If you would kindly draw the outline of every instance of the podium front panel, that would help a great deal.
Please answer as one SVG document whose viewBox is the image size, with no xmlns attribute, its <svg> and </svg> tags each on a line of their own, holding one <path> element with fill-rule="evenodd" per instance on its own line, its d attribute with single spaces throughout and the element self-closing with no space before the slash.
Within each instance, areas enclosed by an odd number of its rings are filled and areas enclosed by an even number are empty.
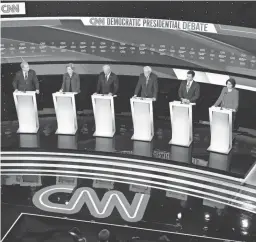
<svg viewBox="0 0 256 242">
<path fill-rule="evenodd" d="M 40 146 L 39 142 L 40 144 L 40 139 L 39 134 L 19 134 L 20 143 L 20 147 L 23 148 L 37 148 Z"/>
<path fill-rule="evenodd" d="M 114 152 L 115 150 L 115 139 L 113 138 L 97 137 L 96 136 L 95 143 L 95 151 L 108 152 Z"/>
<path fill-rule="evenodd" d="M 212 112 L 211 131 L 211 146 L 210 144 L 211 150 L 219 151 L 220 152 L 229 150 L 229 124 L 229 115 L 226 113 L 219 112 L 215 111 Z"/>
<path fill-rule="evenodd" d="M 66 149 L 77 150 L 78 146 L 77 148 L 77 135 L 58 135 L 58 148 L 61 149 Z"/>
<path fill-rule="evenodd" d="M 174 144 L 180 145 L 190 144 L 190 135 L 187 135 L 190 133 L 190 129 L 189 108 L 186 106 L 180 106 L 172 105 L 172 115 L 171 119 L 172 125 L 172 141 L 176 143 Z"/>
<path fill-rule="evenodd" d="M 186 163 L 188 164 L 192 163 L 192 146 L 186 147 L 179 146 L 173 145 L 171 145 L 170 152 L 170 160 L 177 161 L 182 163 Z"/>
<path fill-rule="evenodd" d="M 109 99 L 105 99 L 95 98 L 95 116 L 96 130 L 96 134 L 100 136 L 113 136 L 113 131 L 114 129 L 113 124 L 112 109 L 111 104 L 111 100 Z"/>
<path fill-rule="evenodd" d="M 134 123 L 134 139 L 136 136 L 136 139 L 147 140 L 152 136 L 152 128 L 150 110 L 150 103 L 138 102 L 134 102 L 134 117 L 133 115 Z"/>
<path fill-rule="evenodd" d="M 19 122 L 19 132 L 22 133 L 36 133 L 38 129 L 37 124 L 37 114 L 35 111 L 35 107 L 34 100 L 32 95 L 17 95 L 17 104 L 18 106 L 17 111 Z"/>
<path fill-rule="evenodd" d="M 148 157 L 152 157 L 153 150 L 153 146 L 152 142 L 147 142 L 134 140 L 133 145 L 133 155 L 143 156 Z"/>
<path fill-rule="evenodd" d="M 230 154 L 223 154 L 212 152 L 210 152 L 209 159 L 209 167 L 212 168 L 224 171 L 228 171 L 230 166 Z"/>
<path fill-rule="evenodd" d="M 76 125 L 77 127 L 75 112 L 74 114 L 73 108 L 72 97 L 62 96 L 64 97 L 58 96 L 56 97 L 57 105 L 57 113 L 56 111 L 58 126 L 58 133 L 67 134 L 72 134 L 76 132 Z"/>
</svg>

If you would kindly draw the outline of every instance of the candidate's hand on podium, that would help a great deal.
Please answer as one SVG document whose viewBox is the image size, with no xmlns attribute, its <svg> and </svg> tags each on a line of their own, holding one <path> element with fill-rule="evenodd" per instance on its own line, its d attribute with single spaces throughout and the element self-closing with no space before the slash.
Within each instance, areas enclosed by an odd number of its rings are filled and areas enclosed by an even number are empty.
<svg viewBox="0 0 256 242">
<path fill-rule="evenodd" d="M 156 101 L 156 98 L 152 98 L 153 101 Z"/>
<path fill-rule="evenodd" d="M 18 92 L 20 90 L 16 89 L 15 90 L 14 92 Z"/>
<path fill-rule="evenodd" d="M 96 92 L 92 95 L 98 95 L 98 93 Z"/>
<path fill-rule="evenodd" d="M 63 89 L 60 89 L 59 92 L 62 93 L 63 91 Z"/>
<path fill-rule="evenodd" d="M 114 94 L 110 93 L 107 95 L 111 96 Z"/>
<path fill-rule="evenodd" d="M 36 94 L 39 94 L 41 92 L 38 90 L 36 90 Z"/>
<path fill-rule="evenodd" d="M 186 104 L 190 104 L 190 101 L 187 99 L 183 99 L 183 103 Z"/>
<path fill-rule="evenodd" d="M 138 96 L 136 95 L 132 96 L 135 98 Z"/>
</svg>

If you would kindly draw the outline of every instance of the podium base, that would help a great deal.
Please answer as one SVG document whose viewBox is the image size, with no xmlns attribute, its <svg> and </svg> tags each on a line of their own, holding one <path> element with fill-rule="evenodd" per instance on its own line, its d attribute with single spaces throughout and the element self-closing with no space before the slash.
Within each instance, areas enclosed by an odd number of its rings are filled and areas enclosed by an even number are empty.
<svg viewBox="0 0 256 242">
<path fill-rule="evenodd" d="M 17 131 L 17 133 L 24 134 L 34 134 L 38 133 L 39 128 L 39 127 L 35 129 L 37 130 L 31 131 L 23 131 L 25 132 L 20 131 L 20 127 Z"/>
<path fill-rule="evenodd" d="M 194 140 L 192 140 L 185 144 L 180 144 L 182 143 L 175 142 L 175 139 L 173 142 L 172 138 L 169 142 L 169 144 L 177 146 L 188 147 L 190 146 L 193 141 Z"/>
<path fill-rule="evenodd" d="M 229 154 L 232 148 L 232 147 L 229 148 L 225 150 L 222 150 L 222 151 L 214 149 L 210 146 L 209 146 L 207 150 L 207 151 L 223 154 Z"/>
<path fill-rule="evenodd" d="M 154 135 L 152 135 L 147 139 L 143 139 L 134 137 L 134 134 L 131 138 L 132 140 L 143 141 L 147 142 L 152 141 Z"/>
<path fill-rule="evenodd" d="M 103 137 L 110 138 L 114 137 L 115 131 L 111 132 L 113 133 L 109 135 L 106 135 L 98 134 L 96 130 L 93 135 L 94 136 L 99 137 Z"/>
<path fill-rule="evenodd" d="M 56 134 L 59 135 L 75 135 L 77 131 L 77 129 L 73 132 L 68 133 L 66 132 L 62 132 L 58 130 L 54 133 Z"/>
</svg>

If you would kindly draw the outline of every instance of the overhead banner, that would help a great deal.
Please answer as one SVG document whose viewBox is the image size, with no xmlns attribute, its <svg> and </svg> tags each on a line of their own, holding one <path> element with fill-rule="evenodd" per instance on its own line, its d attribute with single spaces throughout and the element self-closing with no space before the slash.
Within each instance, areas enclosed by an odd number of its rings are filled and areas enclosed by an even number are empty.
<svg viewBox="0 0 256 242">
<path fill-rule="evenodd" d="M 147 28 L 167 29 L 176 30 L 189 31 L 200 32 L 217 33 L 216 29 L 214 25 L 215 24 L 197 22 L 183 21 L 170 20 L 162 19 L 155 19 L 137 18 L 133 18 L 111 17 L 85 17 L 81 19 L 83 20 L 82 21 L 85 26 L 103 26 L 124 27 Z"/>
</svg>

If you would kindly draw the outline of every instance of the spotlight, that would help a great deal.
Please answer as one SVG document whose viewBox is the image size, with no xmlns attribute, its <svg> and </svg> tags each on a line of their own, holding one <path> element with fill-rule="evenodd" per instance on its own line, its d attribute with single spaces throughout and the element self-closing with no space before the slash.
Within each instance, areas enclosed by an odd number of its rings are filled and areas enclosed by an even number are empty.
<svg viewBox="0 0 256 242">
<path fill-rule="evenodd" d="M 204 217 L 206 221 L 209 221 L 210 219 L 210 214 L 209 213 L 205 213 Z"/>
<path fill-rule="evenodd" d="M 249 223 L 248 219 L 242 219 L 241 222 L 242 227 L 244 228 L 248 228 L 249 224 Z"/>
</svg>

